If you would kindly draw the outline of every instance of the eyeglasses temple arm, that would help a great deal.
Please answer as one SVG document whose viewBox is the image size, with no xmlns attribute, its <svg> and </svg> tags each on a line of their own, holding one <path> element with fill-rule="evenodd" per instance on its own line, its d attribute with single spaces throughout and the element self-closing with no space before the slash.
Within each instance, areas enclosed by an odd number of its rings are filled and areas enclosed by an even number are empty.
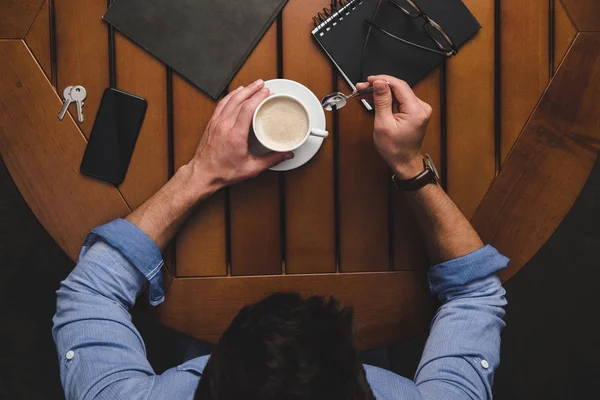
<svg viewBox="0 0 600 400">
<path fill-rule="evenodd" d="M 371 21 L 365 20 L 364 22 L 368 25 L 377 30 L 385 34 L 394 39 L 406 44 L 413 46 L 422 50 L 430 52 L 439 55 L 447 57 L 451 57 L 454 55 L 454 51 L 449 51 L 445 52 L 429 48 L 412 42 L 408 41 L 390 33 L 379 27 Z"/>
</svg>

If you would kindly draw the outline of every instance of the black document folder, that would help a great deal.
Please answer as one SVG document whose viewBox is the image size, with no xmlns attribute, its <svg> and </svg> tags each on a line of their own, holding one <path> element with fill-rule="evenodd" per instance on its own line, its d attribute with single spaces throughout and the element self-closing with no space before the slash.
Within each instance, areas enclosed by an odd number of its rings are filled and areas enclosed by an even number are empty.
<svg viewBox="0 0 600 400">
<path fill-rule="evenodd" d="M 145 49 L 215 99 L 220 96 L 288 0 L 115 0 L 106 13 L 103 18 L 129 38 Z"/>
</svg>

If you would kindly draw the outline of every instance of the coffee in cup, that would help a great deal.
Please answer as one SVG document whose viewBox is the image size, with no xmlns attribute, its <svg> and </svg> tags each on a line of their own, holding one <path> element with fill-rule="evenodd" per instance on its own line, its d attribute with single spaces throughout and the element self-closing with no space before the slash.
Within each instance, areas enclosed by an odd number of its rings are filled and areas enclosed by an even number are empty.
<svg viewBox="0 0 600 400">
<path fill-rule="evenodd" d="M 275 151 L 286 151 L 290 149 L 298 147 L 304 140 L 309 129 L 309 117 L 304 107 L 293 98 L 285 96 L 280 96 L 272 99 L 264 104 L 257 113 L 255 126 L 256 134 L 261 143 L 267 147 Z"/>
<path fill-rule="evenodd" d="M 311 118 L 306 108 L 299 100 L 292 96 L 288 95 L 273 95 L 262 102 L 257 108 L 254 115 L 253 124 L 254 132 L 257 139 L 267 150 L 281 152 L 292 151 L 300 147 L 308 138 L 310 134 L 321 137 L 327 137 L 328 132 L 316 129 L 311 129 Z"/>
</svg>

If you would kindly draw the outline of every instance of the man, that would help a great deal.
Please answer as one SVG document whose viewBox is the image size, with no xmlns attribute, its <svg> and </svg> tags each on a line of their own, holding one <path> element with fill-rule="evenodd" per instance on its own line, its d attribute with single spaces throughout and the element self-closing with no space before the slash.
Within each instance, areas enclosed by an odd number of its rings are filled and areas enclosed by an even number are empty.
<svg viewBox="0 0 600 400">
<path fill-rule="evenodd" d="M 432 108 L 417 98 L 406 83 L 390 76 L 378 76 L 358 85 L 359 90 L 373 84 L 376 114 L 373 135 L 375 146 L 395 174 L 400 186 L 414 186 L 405 195 L 419 221 L 433 267 L 429 268 L 429 284 L 442 303 L 432 323 L 431 330 L 414 382 L 381 369 L 360 364 L 352 335 L 352 314 L 334 301 L 315 297 L 306 300 L 295 294 L 276 294 L 242 310 L 223 335 L 212 355 L 191 360 L 157 377 L 146 359 L 143 340 L 132 323 L 128 312 L 148 281 L 151 304 L 159 304 L 163 299 L 160 269 L 163 264 L 161 253 L 195 205 L 223 187 L 257 175 L 293 155 L 289 153 L 272 153 L 258 159 L 248 153 L 247 138 L 254 110 L 270 93 L 261 80 L 235 90 L 219 102 L 192 160 L 180 169 L 161 190 L 126 218 L 96 228 L 85 241 L 77 267 L 59 288 L 53 334 L 57 347 L 63 385 L 67 399 L 270 399 L 490 399 L 493 374 L 499 363 L 500 333 L 503 327 L 504 291 L 496 274 L 509 261 L 490 246 L 485 246 L 470 224 L 434 180 L 413 179 L 425 171 L 420 149 Z M 393 113 L 394 97 L 399 105 L 399 113 Z"/>
</svg>

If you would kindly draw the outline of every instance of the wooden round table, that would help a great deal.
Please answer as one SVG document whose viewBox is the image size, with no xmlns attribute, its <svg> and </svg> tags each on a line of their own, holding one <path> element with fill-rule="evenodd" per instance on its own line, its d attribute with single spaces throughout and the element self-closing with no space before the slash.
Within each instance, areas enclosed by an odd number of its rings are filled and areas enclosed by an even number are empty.
<svg viewBox="0 0 600 400">
<path fill-rule="evenodd" d="M 267 172 L 258 178 L 221 191 L 200 206 L 165 255 L 166 302 L 158 310 L 158 318 L 167 325 L 201 339 L 215 341 L 239 308 L 271 292 L 293 290 L 308 294 L 333 295 L 354 308 L 360 347 L 365 348 L 386 344 L 426 328 L 431 311 L 425 276 L 427 261 L 415 222 L 401 195 L 392 188 L 389 171 L 372 144 L 372 116 L 355 101 L 335 115 L 328 113 L 328 130 L 333 133 L 310 164 L 287 173 Z M 95 226 L 126 215 L 157 191 L 181 165 L 190 159 L 216 103 L 121 34 L 111 31 L 101 18 L 107 7 L 107 0 L 0 0 L 0 44 L 0 153 L 20 191 L 39 220 L 68 255 L 75 259 L 86 233 Z M 596 159 L 600 143 L 600 57 L 600 19 L 600 6 L 593 0 L 463 0 L 484 28 L 452 58 L 414 87 L 417 94 L 435 109 L 423 147 L 441 168 L 445 189 L 486 240 L 513 260 L 501 276 L 506 280 L 520 269 L 548 239 L 576 199 Z M 329 0 L 290 0 L 232 82 L 232 88 L 258 79 L 287 78 L 303 83 L 320 97 L 334 90 L 349 91 L 311 37 L 312 16 L 329 4 Z M 118 188 L 81 176 L 79 166 L 104 88 L 111 86 L 147 98 L 149 107 L 125 182 Z M 63 87 L 80 84 L 87 88 L 84 124 L 77 124 L 70 114 L 60 123 L 57 118 Z"/>
</svg>

